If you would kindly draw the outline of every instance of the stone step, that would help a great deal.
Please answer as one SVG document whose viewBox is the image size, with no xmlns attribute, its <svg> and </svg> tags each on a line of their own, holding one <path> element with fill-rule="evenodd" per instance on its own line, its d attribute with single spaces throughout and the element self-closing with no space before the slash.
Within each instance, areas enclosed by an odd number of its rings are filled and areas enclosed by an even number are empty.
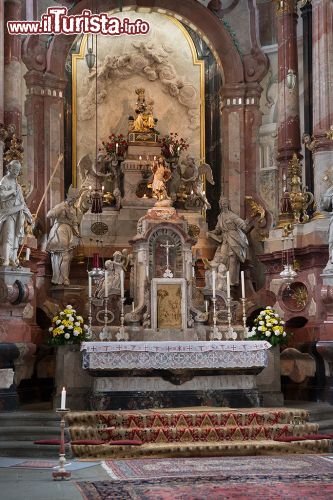
<svg viewBox="0 0 333 500">
<path fill-rule="evenodd" d="M 295 453 L 300 454 L 323 453 L 328 453 L 330 448 L 330 440 L 305 441 L 286 443 L 269 440 L 263 440 L 261 441 L 238 441 L 219 443 L 215 442 L 205 443 L 146 443 L 140 446 L 83 445 L 78 445 L 72 446 L 72 451 L 74 456 L 82 458 L 106 459 L 145 458 L 186 457 L 219 456 L 239 456 L 288 454 Z"/>
<path fill-rule="evenodd" d="M 283 436 L 299 436 L 307 434 L 313 434 L 318 432 L 318 424 L 312 424 L 290 425 L 284 424 L 269 426 L 219 427 L 209 428 L 188 427 L 150 428 L 123 428 L 119 427 L 106 429 L 100 429 L 92 427 L 71 427 L 70 433 L 73 440 L 78 439 L 128 440 L 140 440 L 144 442 L 176 442 L 217 441 L 254 440 L 271 439 Z"/>
<path fill-rule="evenodd" d="M 38 426 L 42 427 L 46 425 L 59 428 L 60 424 L 60 419 L 58 415 L 54 412 L 0 412 L 0 428 L 4 427 L 15 426 L 19 426 L 21 425 L 26 427 L 33 426 L 37 427 Z"/>
<path fill-rule="evenodd" d="M 147 410 L 128 412 L 129 411 L 107 412 L 70 412 L 67 416 L 67 421 L 70 427 L 80 425 L 90 426 L 125 427 L 157 428 L 186 426 L 201 427 L 232 426 L 261 425 L 271 425 L 293 423 L 300 423 L 308 420 L 308 413 L 306 410 L 290 408 L 274 408 L 238 409 L 228 409 L 197 407 L 199 408 L 158 410 Z"/>
<path fill-rule="evenodd" d="M 28 457 L 39 458 L 43 459 L 46 458 L 50 458 L 57 459 L 59 455 L 59 446 L 55 445 L 36 445 L 31 441 L 23 441 L 10 440 L 6 441 L 0 441 L 0 456 L 7 457 Z M 66 457 L 70 456 L 70 451 L 69 447 L 66 447 Z"/>
<path fill-rule="evenodd" d="M 13 425 L 4 427 L 0 427 L 0 441 L 5 441 L 13 439 L 21 441 L 37 440 L 42 439 L 59 439 L 60 435 L 60 428 L 58 423 L 58 426 L 34 426 L 30 425 L 25 427 L 23 426 L 15 426 Z"/>
</svg>

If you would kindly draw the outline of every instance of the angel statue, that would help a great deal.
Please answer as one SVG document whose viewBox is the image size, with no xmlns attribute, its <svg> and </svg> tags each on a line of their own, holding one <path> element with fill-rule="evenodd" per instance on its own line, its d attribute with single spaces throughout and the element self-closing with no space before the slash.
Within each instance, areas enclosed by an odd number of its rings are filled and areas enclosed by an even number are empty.
<svg viewBox="0 0 333 500">
<path fill-rule="evenodd" d="M 207 199 L 205 192 L 205 188 L 203 178 L 204 174 L 209 184 L 214 185 L 215 183 L 213 177 L 212 170 L 209 164 L 204 163 L 199 166 L 196 163 L 194 157 L 187 155 L 186 159 L 182 161 L 180 166 L 181 172 L 181 180 L 185 186 L 186 195 L 195 196 L 202 201 L 203 205 L 206 209 L 210 209 L 211 206 Z"/>
<path fill-rule="evenodd" d="M 152 183 L 152 189 L 153 193 L 157 199 L 156 206 L 171 206 L 172 202 L 170 197 L 168 195 L 166 185 L 167 181 L 171 178 L 171 171 L 162 157 L 159 157 L 158 160 L 155 160 L 152 165 L 152 171 L 154 175 Z"/>
<path fill-rule="evenodd" d="M 111 181 L 113 185 L 113 190 L 119 188 L 119 179 L 118 162 L 113 156 L 108 163 L 109 163 L 111 171 L 108 171 L 107 160 L 103 154 L 98 154 L 96 166 L 89 153 L 81 158 L 78 164 L 78 172 L 81 179 L 81 183 L 80 187 L 82 191 L 91 188 L 101 190 L 103 185 L 108 181 Z"/>
<path fill-rule="evenodd" d="M 67 195 L 67 199 L 57 205 L 47 213 L 47 217 L 51 220 L 53 224 L 49 232 L 46 249 L 50 254 L 53 274 L 51 280 L 54 285 L 70 285 L 69 279 L 70 267 L 75 247 L 78 245 L 80 237 L 80 224 L 84 213 L 87 212 L 90 206 L 87 192 L 83 192 L 79 196 L 76 190 L 70 187 Z"/>
</svg>

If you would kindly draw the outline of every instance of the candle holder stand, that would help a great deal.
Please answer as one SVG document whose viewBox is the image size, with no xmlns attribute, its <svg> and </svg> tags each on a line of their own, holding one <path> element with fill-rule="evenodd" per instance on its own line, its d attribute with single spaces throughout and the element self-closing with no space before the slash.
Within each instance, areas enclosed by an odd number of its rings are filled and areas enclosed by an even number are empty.
<svg viewBox="0 0 333 500">
<path fill-rule="evenodd" d="M 129 339 L 128 334 L 125 329 L 124 322 L 124 306 L 125 298 L 123 297 L 121 297 L 121 325 L 119 330 L 116 335 L 117 341 L 128 341 Z"/>
<path fill-rule="evenodd" d="M 231 323 L 232 319 L 231 310 L 231 297 L 227 297 L 227 311 L 228 323 L 228 327 L 226 333 L 226 339 L 229 340 L 237 340 L 237 334 L 235 330 L 233 328 Z"/>
<path fill-rule="evenodd" d="M 211 329 L 210 338 L 212 340 L 218 340 L 218 341 L 222 340 L 222 333 L 218 327 L 217 324 L 216 304 L 216 297 L 214 297 L 212 298 L 213 306 L 213 325 Z"/>
<path fill-rule="evenodd" d="M 60 424 L 60 440 L 59 457 L 59 461 L 58 470 L 52 472 L 52 476 L 54 480 L 69 480 L 71 477 L 71 472 L 65 470 L 66 465 L 65 446 L 64 430 L 65 432 L 65 415 L 71 410 L 65 409 L 60 408 L 55 411 L 60 415 L 61 419 Z"/>
<path fill-rule="evenodd" d="M 246 324 L 247 319 L 246 314 L 246 308 L 245 306 L 246 300 L 244 296 L 243 298 L 241 298 L 242 305 L 242 309 L 243 327 L 244 330 L 243 335 L 243 339 L 241 340 L 247 339 L 248 335 L 248 328 Z"/>
<path fill-rule="evenodd" d="M 90 338 L 91 340 L 93 335 L 92 328 L 92 298 L 90 295 L 88 298 L 89 307 L 88 318 L 88 329 L 87 334 L 86 336 L 89 341 Z"/>
</svg>

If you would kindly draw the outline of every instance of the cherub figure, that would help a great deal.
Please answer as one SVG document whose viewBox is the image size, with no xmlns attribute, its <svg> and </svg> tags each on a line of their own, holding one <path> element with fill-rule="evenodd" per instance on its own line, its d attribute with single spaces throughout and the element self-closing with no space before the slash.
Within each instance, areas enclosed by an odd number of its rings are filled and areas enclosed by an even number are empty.
<svg viewBox="0 0 333 500">
<path fill-rule="evenodd" d="M 171 178 L 171 171 L 162 157 L 160 157 L 154 161 L 152 167 L 152 171 L 154 175 L 152 183 L 152 190 L 154 194 L 157 198 L 157 205 L 162 202 L 169 201 L 171 205 L 171 199 L 168 195 L 166 186 L 166 182 Z"/>
<path fill-rule="evenodd" d="M 211 185 L 215 184 L 213 177 L 212 170 L 209 164 L 204 163 L 199 166 L 197 165 L 193 156 L 188 155 L 185 160 L 183 160 L 180 166 L 181 172 L 181 179 L 185 186 L 186 192 L 188 195 L 197 197 L 201 200 L 203 204 L 206 209 L 210 209 L 211 206 L 206 196 L 204 186 L 203 175 L 205 175 L 207 180 Z"/>
</svg>

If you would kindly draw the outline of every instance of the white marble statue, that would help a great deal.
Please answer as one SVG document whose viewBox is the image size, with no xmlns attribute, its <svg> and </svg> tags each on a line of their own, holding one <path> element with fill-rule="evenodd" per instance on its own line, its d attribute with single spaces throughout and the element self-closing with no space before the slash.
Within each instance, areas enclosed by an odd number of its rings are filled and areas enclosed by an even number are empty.
<svg viewBox="0 0 333 500">
<path fill-rule="evenodd" d="M 121 270 L 126 271 L 127 268 L 129 255 L 126 249 L 122 251 L 115 251 L 113 255 L 112 259 L 106 260 L 104 265 L 107 272 L 107 276 L 108 290 L 121 290 Z M 97 298 L 105 298 L 105 277 L 103 276 L 99 281 L 96 288 L 94 296 Z"/>
<path fill-rule="evenodd" d="M 205 275 L 205 287 L 209 289 L 213 289 L 213 270 L 215 270 L 215 286 L 216 290 L 227 291 L 227 282 L 226 277 L 227 267 L 221 262 L 215 262 L 214 260 L 209 262 L 205 262 L 206 266 Z"/>
<path fill-rule="evenodd" d="M 69 279 L 70 267 L 75 247 L 78 245 L 80 237 L 80 224 L 83 214 L 89 210 L 89 202 L 85 192 L 78 196 L 74 190 L 70 188 L 68 194 L 66 201 L 60 203 L 48 212 L 47 217 L 51 220 L 52 226 L 47 241 L 46 250 L 51 254 L 52 273 L 52 283 L 56 285 L 70 285 Z"/>
<path fill-rule="evenodd" d="M 333 186 L 330 186 L 323 195 L 321 201 L 320 208 L 325 211 L 330 211 L 331 213 L 328 231 L 329 258 L 325 270 L 327 272 L 333 273 Z"/>
<path fill-rule="evenodd" d="M 240 270 L 240 264 L 245 261 L 249 244 L 246 233 L 249 229 L 247 223 L 236 214 L 230 210 L 229 200 L 221 195 L 219 203 L 221 211 L 218 217 L 218 221 L 214 230 L 207 233 L 207 236 L 218 242 L 219 246 L 216 251 L 213 261 L 225 265 L 230 274 L 230 286 L 236 286 L 239 284 Z"/>
<path fill-rule="evenodd" d="M 206 209 L 210 209 L 211 206 L 207 199 L 205 192 L 205 188 L 203 179 L 203 175 L 205 175 L 206 179 L 211 185 L 215 184 L 213 177 L 212 172 L 211 166 L 203 162 L 200 166 L 196 164 L 195 158 L 189 155 L 181 163 L 180 167 L 181 171 L 181 179 L 185 186 L 186 191 L 189 196 L 195 196 L 201 200 L 203 204 Z"/>
<path fill-rule="evenodd" d="M 3 265 L 19 265 L 18 256 L 19 245 L 23 243 L 24 235 L 25 223 L 32 224 L 33 222 L 32 216 L 25 202 L 21 187 L 17 180 L 22 168 L 19 160 L 12 160 L 7 167 L 7 174 L 0 180 L 0 254 Z"/>
</svg>

